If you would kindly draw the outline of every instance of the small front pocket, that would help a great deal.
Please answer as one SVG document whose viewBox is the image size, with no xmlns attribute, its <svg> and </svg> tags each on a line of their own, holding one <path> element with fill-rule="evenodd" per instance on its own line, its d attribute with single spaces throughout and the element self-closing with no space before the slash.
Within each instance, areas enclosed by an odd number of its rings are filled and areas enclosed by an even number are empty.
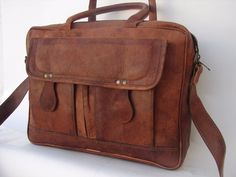
<svg viewBox="0 0 236 177">
<path fill-rule="evenodd" d="M 34 127 L 34 128 L 43 130 L 51 132 L 61 133 L 71 135 L 76 135 L 75 123 L 74 106 L 74 86 L 71 84 L 65 84 L 55 83 L 55 94 L 57 102 L 54 110 L 45 109 L 42 103 L 44 101 L 51 101 L 50 97 L 46 98 L 42 98 L 42 94 L 43 96 L 45 91 L 46 93 L 45 86 L 46 82 L 32 79 L 30 79 L 29 100 L 30 98 L 30 126 Z M 49 103 L 45 105 L 50 105 Z"/>
<path fill-rule="evenodd" d="M 95 90 L 95 112 L 96 134 L 96 138 L 100 140 L 107 141 L 129 144 L 133 145 L 152 146 L 153 144 L 153 90 L 141 91 L 136 91 L 120 90 L 110 89 L 98 87 L 93 87 Z"/>
</svg>

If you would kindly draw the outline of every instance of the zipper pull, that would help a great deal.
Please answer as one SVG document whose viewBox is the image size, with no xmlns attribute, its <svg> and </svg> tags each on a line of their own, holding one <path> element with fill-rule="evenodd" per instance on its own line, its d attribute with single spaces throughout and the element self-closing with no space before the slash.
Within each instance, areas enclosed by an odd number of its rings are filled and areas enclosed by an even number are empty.
<svg viewBox="0 0 236 177">
<path fill-rule="evenodd" d="M 200 61 L 198 63 L 203 66 L 209 71 L 211 71 L 211 70 L 207 65 Z"/>
<path fill-rule="evenodd" d="M 201 59 L 200 51 L 199 50 L 197 38 L 192 34 L 193 39 L 195 48 L 195 54 L 194 63 L 197 65 L 201 65 L 205 67 L 208 71 L 212 71 L 211 70 L 207 65 L 200 61 Z"/>
</svg>

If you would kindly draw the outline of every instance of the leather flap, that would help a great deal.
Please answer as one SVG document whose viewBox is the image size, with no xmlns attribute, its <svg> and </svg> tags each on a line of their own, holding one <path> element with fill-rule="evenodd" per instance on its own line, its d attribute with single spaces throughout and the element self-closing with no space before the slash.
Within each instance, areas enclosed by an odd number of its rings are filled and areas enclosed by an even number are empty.
<svg viewBox="0 0 236 177">
<path fill-rule="evenodd" d="M 27 71 L 30 76 L 42 80 L 56 82 L 89 85 L 119 89 L 138 90 L 145 90 L 153 88 L 159 81 L 161 77 L 164 65 L 167 42 L 163 40 L 157 39 L 100 39 L 78 38 L 36 38 L 31 40 L 30 46 L 29 58 L 27 62 Z"/>
</svg>

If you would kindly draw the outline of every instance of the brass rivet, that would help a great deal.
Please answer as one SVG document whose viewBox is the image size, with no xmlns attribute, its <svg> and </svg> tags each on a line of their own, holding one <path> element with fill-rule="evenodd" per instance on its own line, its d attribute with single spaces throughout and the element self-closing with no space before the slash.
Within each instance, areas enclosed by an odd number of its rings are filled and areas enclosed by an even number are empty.
<svg viewBox="0 0 236 177">
<path fill-rule="evenodd" d="M 53 77 L 53 74 L 49 74 L 45 73 L 44 76 L 45 79 L 49 79 Z"/>
<path fill-rule="evenodd" d="M 48 78 L 48 74 L 44 74 L 44 78 L 47 79 Z"/>
<path fill-rule="evenodd" d="M 118 79 L 116 82 L 117 85 L 120 85 L 121 83 L 120 79 L 119 81 Z"/>
<path fill-rule="evenodd" d="M 127 83 L 127 81 L 125 80 L 121 82 L 123 83 L 121 84 L 126 85 Z"/>
</svg>

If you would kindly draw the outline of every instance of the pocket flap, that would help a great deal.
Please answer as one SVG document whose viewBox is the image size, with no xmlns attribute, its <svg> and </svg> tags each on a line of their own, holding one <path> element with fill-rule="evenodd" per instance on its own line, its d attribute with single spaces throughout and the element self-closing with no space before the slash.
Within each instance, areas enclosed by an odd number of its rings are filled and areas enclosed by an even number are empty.
<svg viewBox="0 0 236 177">
<path fill-rule="evenodd" d="M 56 82 L 98 86 L 117 89 L 138 90 L 145 90 L 150 89 L 157 85 L 161 77 L 163 71 L 167 42 L 163 40 L 157 39 L 100 39 L 78 38 L 35 38 L 31 40 L 30 45 L 29 59 L 27 61 L 27 71 L 30 76 L 42 80 Z"/>
</svg>

